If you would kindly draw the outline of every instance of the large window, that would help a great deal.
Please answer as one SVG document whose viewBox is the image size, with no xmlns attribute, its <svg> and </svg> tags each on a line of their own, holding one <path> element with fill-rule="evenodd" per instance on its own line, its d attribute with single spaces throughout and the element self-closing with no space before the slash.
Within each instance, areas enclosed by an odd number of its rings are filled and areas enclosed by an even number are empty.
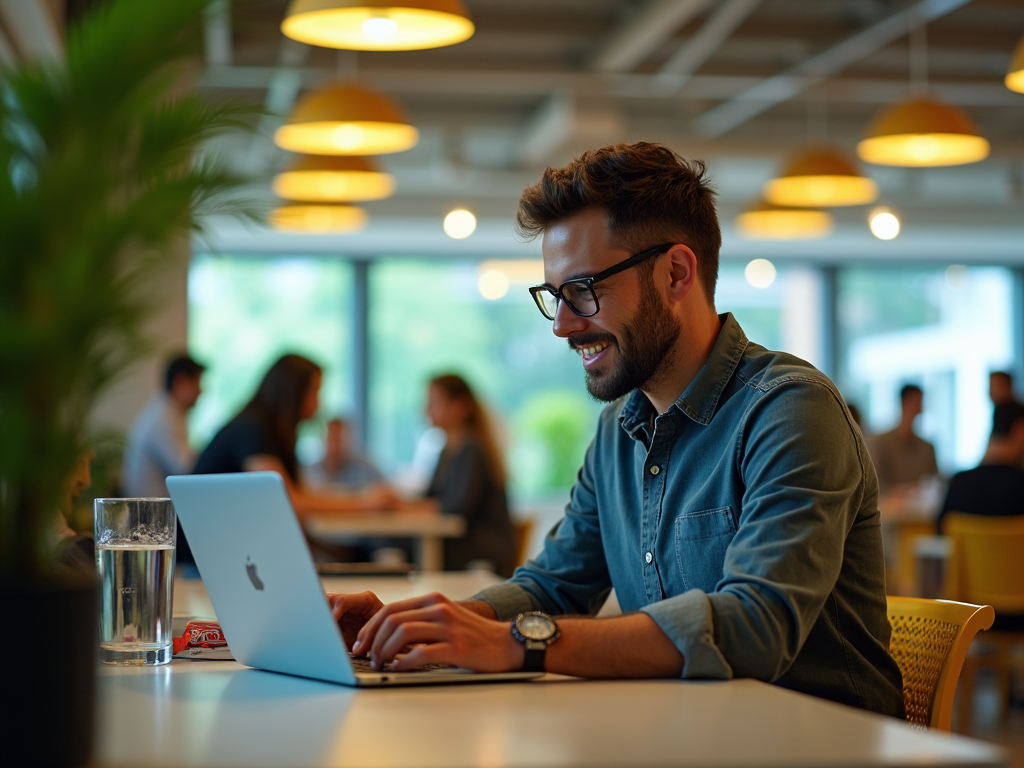
<svg viewBox="0 0 1024 768">
<path fill-rule="evenodd" d="M 422 415 L 426 383 L 432 375 L 451 371 L 465 376 L 504 425 L 513 492 L 519 499 L 563 495 L 573 481 L 593 432 L 600 405 L 590 400 L 584 389 L 582 366 L 577 355 L 551 333 L 551 323 L 541 316 L 525 288 L 529 281 L 515 264 L 505 267 L 508 292 L 496 299 L 485 299 L 481 292 L 481 266 L 470 262 L 387 259 L 373 263 L 370 276 L 369 346 L 370 350 L 370 446 L 375 458 L 390 471 L 412 466 L 427 425 Z"/>
<path fill-rule="evenodd" d="M 940 468 L 946 473 L 976 464 L 983 453 L 991 424 L 991 409 L 987 394 L 988 374 L 993 369 L 1012 367 L 1013 359 L 1013 275 L 1006 269 L 951 266 L 942 268 L 859 268 L 840 271 L 837 302 L 839 326 L 838 382 L 847 398 L 862 410 L 869 430 L 877 433 L 892 428 L 899 419 L 898 391 L 905 383 L 917 383 L 925 392 L 924 413 L 919 427 L 921 435 L 935 444 Z"/>
<path fill-rule="evenodd" d="M 191 417 L 191 438 L 201 447 L 251 398 L 264 373 L 281 354 L 292 352 L 303 354 L 324 367 L 325 373 L 321 394 L 321 413 L 335 413 L 352 408 L 352 390 L 352 265 L 337 258 L 274 258 L 197 255 L 193 259 L 189 275 L 189 345 L 192 355 L 208 366 L 203 378 L 203 393 Z M 300 453 L 309 454 L 314 441 L 309 432 L 300 444 Z"/>
<path fill-rule="evenodd" d="M 716 306 L 719 313 L 732 312 L 750 340 L 769 349 L 789 352 L 819 367 L 823 364 L 824 348 L 822 311 L 824 307 L 822 279 L 819 272 L 811 267 L 782 265 L 778 266 L 775 278 L 765 287 L 756 287 L 766 281 L 748 280 L 746 263 L 722 262 L 716 296 Z"/>
</svg>

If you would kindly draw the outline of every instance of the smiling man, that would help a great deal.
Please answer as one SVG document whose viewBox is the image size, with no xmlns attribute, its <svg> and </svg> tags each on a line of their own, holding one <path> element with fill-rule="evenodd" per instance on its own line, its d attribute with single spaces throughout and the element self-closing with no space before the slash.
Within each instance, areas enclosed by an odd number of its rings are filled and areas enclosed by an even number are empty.
<svg viewBox="0 0 1024 768">
<path fill-rule="evenodd" d="M 859 432 L 832 381 L 803 361 L 750 343 L 731 314 L 718 315 L 713 304 L 721 234 L 703 163 L 686 161 L 663 146 L 637 142 L 589 151 L 562 169 L 550 169 L 520 199 L 518 225 L 527 236 L 542 236 L 546 284 L 530 289 L 540 310 L 581 359 L 590 395 L 608 402 L 560 523 L 548 534 L 543 551 L 509 580 L 459 604 L 435 594 L 382 607 L 372 594 L 331 595 L 332 606 L 353 649 L 402 670 L 440 661 L 483 671 L 538 669 L 586 677 L 757 678 L 847 704 L 903 717 L 901 673 L 890 655 L 876 478 Z M 592 619 L 613 587 L 625 615 Z"/>
</svg>

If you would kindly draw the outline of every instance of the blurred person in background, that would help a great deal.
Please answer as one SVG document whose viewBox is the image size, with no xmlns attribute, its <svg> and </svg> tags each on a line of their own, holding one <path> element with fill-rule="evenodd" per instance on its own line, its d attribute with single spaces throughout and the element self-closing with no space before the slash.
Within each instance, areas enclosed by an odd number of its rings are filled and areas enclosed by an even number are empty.
<svg viewBox="0 0 1024 768">
<path fill-rule="evenodd" d="M 388 488 L 379 486 L 360 494 L 319 493 L 307 490 L 301 484 L 295 450 L 299 423 L 313 417 L 319 406 L 319 392 L 322 380 L 322 368 L 306 357 L 286 353 L 269 368 L 250 402 L 215 435 L 196 463 L 193 474 L 211 474 L 250 471 L 274 471 L 282 477 L 297 515 L 300 519 L 314 512 L 318 513 L 388 509 L 395 505 L 397 498 Z M 179 530 L 178 548 L 180 561 L 191 562 L 191 553 Z"/>
<path fill-rule="evenodd" d="M 186 355 L 179 355 L 169 361 L 165 370 L 163 391 L 150 400 L 137 417 L 127 437 L 123 466 L 123 493 L 129 497 L 167 497 L 166 476 L 190 473 L 197 458 L 187 440 L 187 414 L 192 409 L 201 393 L 201 377 L 205 367 Z"/>
<path fill-rule="evenodd" d="M 989 392 L 990 398 L 994 406 L 998 406 L 1007 403 L 1017 402 L 1014 390 L 1012 374 L 1006 371 L 992 371 L 989 377 Z"/>
<path fill-rule="evenodd" d="M 65 489 L 54 525 L 53 538 L 55 561 L 58 569 L 93 570 L 95 566 L 95 548 L 92 536 L 79 533 L 70 527 L 74 506 L 82 493 L 92 485 L 91 464 L 96 455 L 95 450 L 90 448 L 81 455 L 66 483 Z"/>
<path fill-rule="evenodd" d="M 509 517 L 504 462 L 490 417 L 465 380 L 453 373 L 432 378 L 428 387 L 426 414 L 433 425 L 445 432 L 446 442 L 426 495 L 439 501 L 443 513 L 463 516 L 467 522 L 466 535 L 459 539 L 446 539 L 444 545 L 445 567 L 450 570 L 464 570 L 472 561 L 487 560 L 493 572 L 506 577 L 511 576 L 515 566 L 516 550 L 515 534 Z"/>
<path fill-rule="evenodd" d="M 381 472 L 369 459 L 355 451 L 352 441 L 352 429 L 349 421 L 338 416 L 327 421 L 324 448 L 324 455 L 321 461 L 305 469 L 303 474 L 311 485 L 333 485 L 342 490 L 354 492 L 361 491 L 368 487 L 385 482 L 385 477 Z"/>
<path fill-rule="evenodd" d="M 939 475 L 934 446 L 914 433 L 914 422 L 923 410 L 923 390 L 916 385 L 908 384 L 900 390 L 901 418 L 897 426 L 891 431 L 877 435 L 868 445 L 878 478 L 880 493 L 884 494 L 913 486 L 925 478 Z"/>
<path fill-rule="evenodd" d="M 992 431 L 986 452 L 979 467 L 958 473 L 952 477 L 940 514 L 939 525 L 941 531 L 942 517 L 949 512 L 960 512 L 976 515 L 1003 516 L 1024 516 L 1024 471 L 1020 468 L 1024 458 L 1024 405 L 1011 401 L 995 405 Z"/>
</svg>

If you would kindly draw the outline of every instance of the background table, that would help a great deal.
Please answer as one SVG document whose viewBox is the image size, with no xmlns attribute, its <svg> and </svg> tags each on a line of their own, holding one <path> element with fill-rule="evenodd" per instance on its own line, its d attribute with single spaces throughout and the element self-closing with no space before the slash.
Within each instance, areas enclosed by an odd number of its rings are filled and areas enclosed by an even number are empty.
<svg viewBox="0 0 1024 768">
<path fill-rule="evenodd" d="M 177 661 L 160 668 L 100 668 L 97 761 L 100 766 L 419 766 L 653 766 L 674 765 L 731 766 L 1005 766 L 1005 754 L 997 747 L 956 736 L 912 729 L 904 723 L 750 680 L 722 682 L 655 681 L 583 681 L 550 675 L 537 682 L 361 690 L 245 668 L 233 662 Z M 325 577 L 325 588 L 341 591 L 371 589 L 388 602 L 435 589 L 461 599 L 498 579 L 485 573 L 448 573 L 388 578 Z M 177 582 L 174 613 L 212 611 L 200 582 Z"/>
<path fill-rule="evenodd" d="M 463 536 L 466 526 L 465 518 L 455 515 L 445 515 L 438 512 L 410 511 L 394 511 L 396 512 L 336 513 L 309 516 L 303 525 L 309 537 L 328 543 L 345 543 L 354 536 L 412 537 L 415 541 L 417 565 L 425 571 L 441 571 L 443 567 L 443 538 Z"/>
</svg>

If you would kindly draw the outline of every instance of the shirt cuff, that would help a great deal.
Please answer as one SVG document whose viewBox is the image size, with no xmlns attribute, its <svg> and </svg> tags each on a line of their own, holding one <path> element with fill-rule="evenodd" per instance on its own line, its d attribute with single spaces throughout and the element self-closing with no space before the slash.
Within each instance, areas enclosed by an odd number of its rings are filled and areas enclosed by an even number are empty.
<svg viewBox="0 0 1024 768">
<path fill-rule="evenodd" d="M 682 654 L 684 661 L 681 678 L 732 679 L 733 670 L 715 642 L 711 602 L 705 592 L 695 589 L 682 594 L 644 607 L 640 610 L 649 615 Z"/>
<path fill-rule="evenodd" d="M 512 620 L 522 613 L 540 610 L 539 604 L 527 590 L 515 584 L 503 583 L 484 589 L 469 599 L 482 601 L 490 605 L 497 615 L 498 620 L 503 621 Z"/>
</svg>

